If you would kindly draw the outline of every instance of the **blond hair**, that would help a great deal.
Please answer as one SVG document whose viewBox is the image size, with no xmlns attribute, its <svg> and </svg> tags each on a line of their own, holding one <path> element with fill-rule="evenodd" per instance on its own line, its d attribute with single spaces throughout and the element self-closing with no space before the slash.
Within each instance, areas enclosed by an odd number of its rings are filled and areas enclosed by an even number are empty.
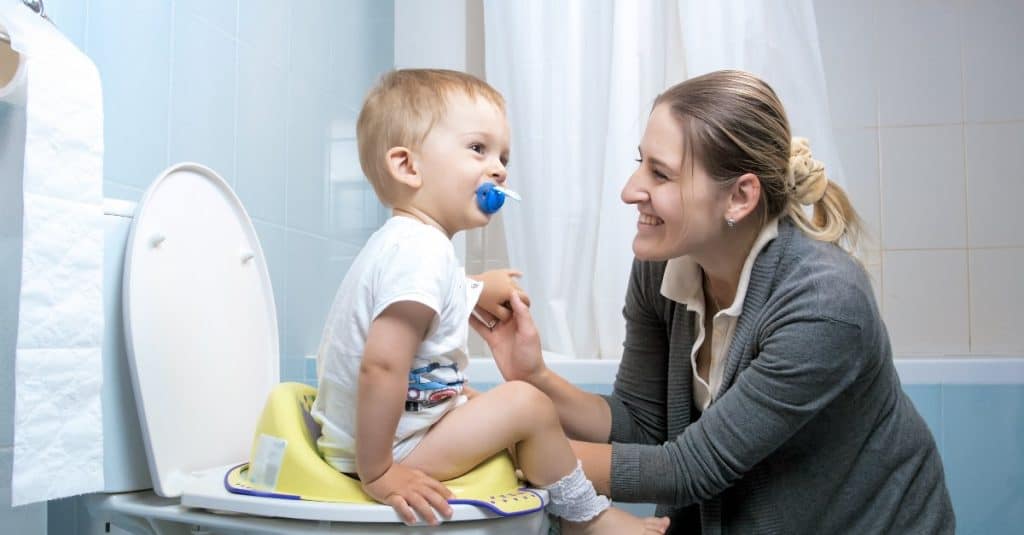
<svg viewBox="0 0 1024 535">
<path fill-rule="evenodd" d="M 484 99 L 495 105 L 504 113 L 505 105 L 501 94 L 485 82 L 471 75 L 456 71 L 440 69 L 400 69 L 386 73 L 367 95 L 358 118 L 356 129 L 360 166 L 382 203 L 391 206 L 395 199 L 395 185 L 390 180 L 385 158 L 388 150 L 401 146 L 413 149 L 418 148 L 430 131 L 446 113 L 450 94 L 460 92 L 470 97 Z"/>
<path fill-rule="evenodd" d="M 860 220 L 843 189 L 827 178 L 823 164 L 812 157 L 808 141 L 804 138 L 792 138 L 786 113 L 774 90 L 766 83 L 752 74 L 737 70 L 722 70 L 699 76 L 673 86 L 657 97 L 654 105 L 667 104 L 683 128 L 686 158 L 692 165 L 698 160 L 714 180 L 727 187 L 743 174 L 752 173 L 760 179 L 762 224 L 775 216 L 788 215 L 797 226 L 814 239 L 837 244 L 852 253 L 862 230 Z M 811 217 L 804 210 L 804 206 L 814 207 Z"/>
</svg>

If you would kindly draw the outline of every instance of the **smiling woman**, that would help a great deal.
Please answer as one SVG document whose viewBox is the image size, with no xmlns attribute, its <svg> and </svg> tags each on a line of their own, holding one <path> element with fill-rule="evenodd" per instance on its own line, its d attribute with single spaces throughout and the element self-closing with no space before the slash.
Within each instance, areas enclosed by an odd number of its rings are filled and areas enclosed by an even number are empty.
<svg viewBox="0 0 1024 535">
<path fill-rule="evenodd" d="M 639 210 L 633 265 L 625 306 L 626 338 L 612 394 L 602 397 L 581 390 L 545 366 L 530 310 L 515 300 L 514 321 L 476 331 L 488 342 L 505 380 L 525 380 L 548 395 L 556 405 L 561 422 L 597 488 L 618 501 L 657 503 L 658 513 L 672 516 L 670 532 L 849 533 L 906 532 L 953 533 L 954 519 L 941 461 L 932 433 L 900 387 L 887 334 L 864 268 L 845 248 L 856 234 L 859 222 L 842 189 L 829 181 L 804 140 L 791 137 L 787 117 L 774 91 L 763 81 L 743 71 L 717 71 L 673 86 L 657 98 L 640 144 L 640 164 L 622 191 L 622 199 Z M 804 205 L 813 206 L 813 218 L 804 214 Z"/>
</svg>

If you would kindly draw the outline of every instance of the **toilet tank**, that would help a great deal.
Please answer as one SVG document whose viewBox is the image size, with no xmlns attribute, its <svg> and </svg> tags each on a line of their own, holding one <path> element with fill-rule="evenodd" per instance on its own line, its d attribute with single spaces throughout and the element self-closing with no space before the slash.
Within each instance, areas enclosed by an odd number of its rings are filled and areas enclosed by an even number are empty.
<svg viewBox="0 0 1024 535">
<path fill-rule="evenodd" d="M 102 399 L 104 449 L 104 493 L 126 492 L 152 488 L 126 351 L 122 309 L 122 283 L 126 245 L 136 204 L 132 202 L 116 199 L 104 199 L 105 246 L 103 292 L 105 328 L 102 351 L 103 368 Z"/>
</svg>

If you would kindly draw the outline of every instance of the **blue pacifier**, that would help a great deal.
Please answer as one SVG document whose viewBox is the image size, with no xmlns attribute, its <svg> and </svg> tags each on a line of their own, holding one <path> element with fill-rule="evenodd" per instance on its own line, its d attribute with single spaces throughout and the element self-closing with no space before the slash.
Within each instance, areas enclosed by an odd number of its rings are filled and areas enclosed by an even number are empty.
<svg viewBox="0 0 1024 535">
<path fill-rule="evenodd" d="M 483 212 L 490 215 L 496 213 L 504 204 L 506 196 L 521 202 L 521 197 L 516 192 L 489 182 L 483 184 L 476 189 L 476 198 L 479 209 Z"/>
</svg>

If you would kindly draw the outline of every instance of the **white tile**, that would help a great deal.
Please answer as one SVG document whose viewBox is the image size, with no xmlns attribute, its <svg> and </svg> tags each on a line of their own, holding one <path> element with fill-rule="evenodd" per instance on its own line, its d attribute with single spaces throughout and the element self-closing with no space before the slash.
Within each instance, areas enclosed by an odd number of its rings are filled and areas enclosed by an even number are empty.
<svg viewBox="0 0 1024 535">
<path fill-rule="evenodd" d="M 880 136 L 880 158 L 882 197 L 882 248 L 887 249 L 958 248 L 966 247 L 965 190 L 962 125 L 906 128 L 882 128 Z"/>
<path fill-rule="evenodd" d="M 882 310 L 883 298 L 882 300 L 883 290 L 883 271 L 881 261 L 877 263 L 865 263 L 864 266 L 868 274 L 873 290 L 876 302 L 880 310 Z"/>
<path fill-rule="evenodd" d="M 967 277 L 966 250 L 938 251 L 886 251 L 883 255 L 883 278 L 885 282 L 883 290 L 884 316 L 892 340 L 894 353 L 898 355 L 920 354 L 937 355 L 954 355 L 966 353 L 969 349 Z"/>
<path fill-rule="evenodd" d="M 965 132 L 966 142 L 969 245 L 973 247 L 1011 246 L 1016 247 L 1024 246 L 1024 213 L 1020 208 L 1020 202 L 1024 195 L 1024 122 L 1002 124 L 967 125 Z"/>
<path fill-rule="evenodd" d="M 814 5 L 822 58 L 828 91 L 829 106 L 833 124 L 837 127 L 873 126 L 878 124 L 877 112 L 878 70 L 875 60 L 873 32 L 875 8 L 873 2 L 852 2 L 845 0 L 815 0 Z"/>
<path fill-rule="evenodd" d="M 970 251 L 971 341 L 971 353 L 1021 355 L 1024 351 L 1024 329 L 1022 329 L 1024 313 L 1024 248 L 1007 249 L 975 249 Z"/>
<path fill-rule="evenodd" d="M 965 120 L 970 121 L 1000 121 L 1024 119 L 1024 100 L 1019 97 L 1024 91 L 1024 63 L 1019 56 L 1024 48 L 1024 33 L 1020 30 L 1024 21 L 1024 3 L 1019 0 L 973 0 L 965 3 L 963 11 L 963 40 L 965 99 Z"/>
<path fill-rule="evenodd" d="M 881 203 L 878 149 L 878 130 L 874 128 L 859 128 L 857 129 L 836 129 L 835 134 L 836 143 L 841 159 L 841 170 L 837 173 L 829 171 L 829 177 L 842 185 L 864 225 L 864 239 L 860 248 L 868 255 L 877 255 L 880 248 L 881 216 Z M 828 161 L 825 168 L 828 172 Z"/>
<path fill-rule="evenodd" d="M 917 0 L 894 2 L 879 0 L 876 4 L 876 61 L 879 71 L 879 117 L 881 126 L 943 124 L 960 122 L 962 115 L 960 46 L 957 1 L 953 0 Z"/>
</svg>

